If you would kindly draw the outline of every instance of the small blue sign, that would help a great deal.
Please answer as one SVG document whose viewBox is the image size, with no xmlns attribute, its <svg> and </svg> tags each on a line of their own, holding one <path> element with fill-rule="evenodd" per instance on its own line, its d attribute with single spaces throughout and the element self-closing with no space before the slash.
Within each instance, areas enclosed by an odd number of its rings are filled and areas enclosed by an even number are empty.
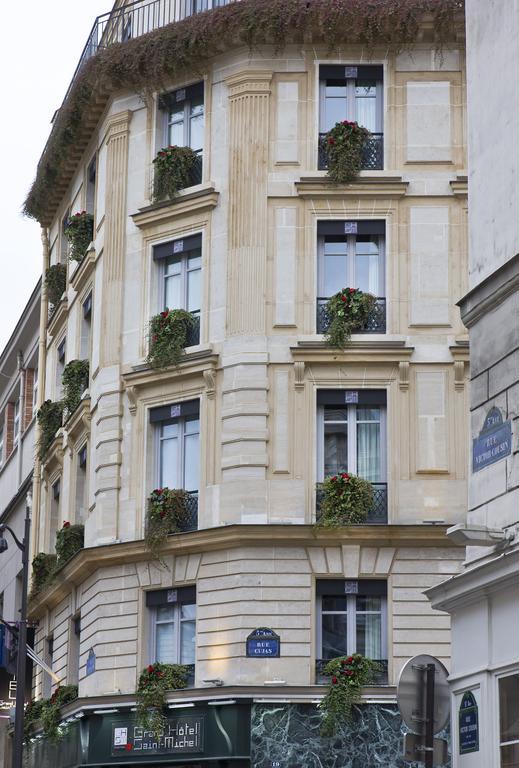
<svg viewBox="0 0 519 768">
<path fill-rule="evenodd" d="M 498 408 L 493 407 L 488 413 L 483 426 L 478 437 L 473 440 L 473 472 L 476 472 L 486 467 L 511 455 L 512 443 L 512 435 L 511 420 L 503 421 L 502 414 Z"/>
<path fill-rule="evenodd" d="M 472 692 L 468 691 L 463 694 L 459 710 L 459 750 L 460 754 L 465 754 L 479 751 L 479 736 L 478 705 Z"/>
<path fill-rule="evenodd" d="M 96 668 L 96 656 L 94 650 L 91 648 L 89 651 L 86 663 L 86 676 L 90 675 L 94 673 Z"/>
<path fill-rule="evenodd" d="M 246 644 L 246 657 L 267 657 L 274 658 L 280 656 L 280 637 L 272 629 L 266 628 L 258 628 L 248 636 Z"/>
</svg>

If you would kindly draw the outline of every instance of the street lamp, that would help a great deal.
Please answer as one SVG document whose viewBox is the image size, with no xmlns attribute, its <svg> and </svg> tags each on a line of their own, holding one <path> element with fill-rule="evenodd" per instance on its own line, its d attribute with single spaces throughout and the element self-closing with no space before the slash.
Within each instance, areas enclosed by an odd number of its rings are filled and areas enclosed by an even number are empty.
<svg viewBox="0 0 519 768">
<path fill-rule="evenodd" d="M 27 606 L 29 547 L 32 501 L 32 496 L 30 490 L 26 497 L 26 515 L 23 541 L 21 543 L 11 528 L 5 524 L 0 524 L 0 554 L 8 549 L 8 543 L 4 536 L 4 531 L 8 530 L 22 553 L 22 597 L 18 635 L 18 642 L 16 676 L 16 694 L 15 727 L 12 768 L 22 768 L 23 762 L 24 709 L 25 701 L 25 681 L 27 646 Z"/>
</svg>

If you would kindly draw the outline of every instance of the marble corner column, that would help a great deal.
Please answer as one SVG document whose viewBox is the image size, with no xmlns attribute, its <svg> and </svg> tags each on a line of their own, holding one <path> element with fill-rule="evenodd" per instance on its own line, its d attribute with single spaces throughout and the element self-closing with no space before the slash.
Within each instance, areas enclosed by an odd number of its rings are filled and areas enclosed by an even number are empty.
<svg viewBox="0 0 519 768">
<path fill-rule="evenodd" d="M 99 369 L 93 389 L 94 398 L 92 420 L 92 431 L 95 514 L 91 516 L 85 532 L 87 545 L 107 543 L 119 539 L 119 496 L 121 485 L 121 447 L 123 431 L 122 419 L 123 409 L 120 375 L 120 366 L 122 343 L 123 292 L 127 212 L 129 128 L 132 115 L 131 111 L 124 111 L 110 116 L 107 121 L 105 140 L 107 149 L 105 234 L 102 261 L 102 300 L 99 345 L 100 352 Z"/>
</svg>

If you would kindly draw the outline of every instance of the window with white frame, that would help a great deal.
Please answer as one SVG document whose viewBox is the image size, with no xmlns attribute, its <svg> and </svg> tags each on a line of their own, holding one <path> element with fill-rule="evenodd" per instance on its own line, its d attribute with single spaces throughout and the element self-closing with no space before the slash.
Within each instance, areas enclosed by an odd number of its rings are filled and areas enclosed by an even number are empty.
<svg viewBox="0 0 519 768">
<path fill-rule="evenodd" d="M 353 121 L 366 128 L 372 133 L 379 134 L 383 132 L 383 66 L 321 65 L 320 70 L 320 133 L 326 133 L 338 122 L 346 120 Z"/>
<path fill-rule="evenodd" d="M 386 390 L 319 390 L 317 394 L 318 442 L 318 457 L 317 478 L 320 482 L 329 476 L 344 472 L 355 474 L 373 483 L 384 484 L 386 480 Z"/>
<path fill-rule="evenodd" d="M 162 96 L 158 104 L 164 112 L 166 117 L 166 128 L 165 145 L 188 146 L 197 153 L 202 153 L 204 145 L 204 84 L 202 82 L 182 88 Z"/>
<path fill-rule="evenodd" d="M 90 358 L 92 310 L 92 293 L 89 293 L 82 305 L 81 325 L 80 346 L 80 358 L 86 360 Z"/>
<path fill-rule="evenodd" d="M 13 426 L 13 443 L 15 443 L 17 439 L 20 432 L 20 398 L 18 397 L 14 403 Z"/>
<path fill-rule="evenodd" d="M 152 622 L 151 631 L 150 658 L 152 662 L 190 665 L 195 663 L 196 657 L 196 586 L 190 586 L 171 589 L 146 592 L 146 604 L 151 613 Z"/>
<path fill-rule="evenodd" d="M 44 660 L 49 668 L 53 670 L 54 644 L 54 639 L 52 635 L 45 639 Z M 50 698 L 52 691 L 52 679 L 47 672 L 43 671 L 42 686 L 42 698 Z"/>
<path fill-rule="evenodd" d="M 498 678 L 499 698 L 500 752 L 501 768 L 517 768 L 519 764 L 519 671 L 515 673 Z"/>
<path fill-rule="evenodd" d="M 385 297 L 385 224 L 384 220 L 351 220 L 331 221 L 318 221 L 318 296 L 323 299 L 329 298 L 346 287 L 354 287 L 378 297 Z"/>
<path fill-rule="evenodd" d="M 57 400 L 61 397 L 63 386 L 62 379 L 65 366 L 66 352 L 66 339 L 63 339 L 58 345 L 56 349 L 55 389 Z"/>
<path fill-rule="evenodd" d="M 199 400 L 189 401 L 151 409 L 150 414 L 150 421 L 153 428 L 156 448 L 156 476 L 154 481 L 155 487 L 175 489 L 182 489 L 195 494 L 199 487 L 199 435 L 200 431 L 199 410 Z"/>
<path fill-rule="evenodd" d="M 77 685 L 79 677 L 80 647 L 81 617 L 77 615 L 71 619 L 68 648 L 67 669 L 67 681 L 69 685 Z"/>
<path fill-rule="evenodd" d="M 387 582 L 380 580 L 318 580 L 316 584 L 318 625 L 317 648 L 317 658 L 327 660 L 357 653 L 376 660 L 387 660 Z"/>
<path fill-rule="evenodd" d="M 78 452 L 76 458 L 76 483 L 75 494 L 76 498 L 75 509 L 75 522 L 79 523 L 84 521 L 86 517 L 87 507 L 87 445 L 85 444 Z"/>
<path fill-rule="evenodd" d="M 60 248 L 59 252 L 60 256 L 59 260 L 61 264 L 66 264 L 68 257 L 68 238 L 66 232 L 66 230 L 70 216 L 70 208 L 66 213 L 61 222 L 60 243 Z"/>
<path fill-rule="evenodd" d="M 184 309 L 199 318 L 201 305 L 202 234 L 197 234 L 154 246 L 153 251 L 154 262 L 159 266 L 159 309 Z"/>
<path fill-rule="evenodd" d="M 87 213 L 94 215 L 95 209 L 96 179 L 97 158 L 95 154 L 88 166 L 86 176 L 86 209 Z"/>
<path fill-rule="evenodd" d="M 61 477 L 59 478 L 52 484 L 50 498 L 50 510 L 49 529 L 50 546 L 54 548 L 56 534 L 59 526 L 60 514 Z"/>
</svg>

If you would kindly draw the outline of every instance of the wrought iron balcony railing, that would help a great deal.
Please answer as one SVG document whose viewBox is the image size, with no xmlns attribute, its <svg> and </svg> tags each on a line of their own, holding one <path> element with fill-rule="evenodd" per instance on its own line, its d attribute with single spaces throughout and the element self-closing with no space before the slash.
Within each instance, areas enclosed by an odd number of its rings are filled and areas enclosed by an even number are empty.
<svg viewBox="0 0 519 768">
<path fill-rule="evenodd" d="M 187 667 L 186 668 L 187 674 L 187 688 L 193 688 L 195 685 L 195 664 L 188 664 L 183 666 Z"/>
<path fill-rule="evenodd" d="M 354 333 L 386 333 L 386 297 L 378 297 L 375 308 L 370 314 L 367 321 L 358 328 L 354 330 Z M 330 318 L 327 309 L 328 298 L 324 297 L 317 297 L 316 320 L 316 325 L 317 333 L 323 334 L 328 330 L 330 323 Z"/>
<path fill-rule="evenodd" d="M 330 678 L 324 674 L 324 669 L 331 659 L 316 659 L 315 680 L 317 685 L 324 685 L 329 683 Z M 380 667 L 380 671 L 374 679 L 372 685 L 388 685 L 388 663 L 387 658 L 383 660 L 375 660 Z"/>
<path fill-rule="evenodd" d="M 183 533 L 198 530 L 198 491 L 194 491 L 192 492 L 187 492 L 184 502 L 184 510 L 181 519 L 177 520 L 177 530 L 171 532 L 174 533 L 179 532 Z"/>
<path fill-rule="evenodd" d="M 372 525 L 373 524 L 387 524 L 388 518 L 388 502 L 387 483 L 373 483 L 373 505 L 368 513 L 367 518 L 364 524 Z M 320 517 L 320 509 L 324 494 L 322 486 L 318 484 L 316 490 L 316 520 L 319 521 Z"/>
<path fill-rule="evenodd" d="M 382 170 L 384 166 L 384 158 L 383 137 L 383 133 L 371 133 L 367 139 L 363 150 L 361 170 Z M 327 133 L 319 133 L 318 170 L 326 170 L 328 166 L 328 159 L 327 148 L 325 138 Z"/>
<path fill-rule="evenodd" d="M 186 347 L 198 345 L 200 342 L 200 311 L 196 311 L 191 313 L 194 321 L 186 336 Z"/>
</svg>

